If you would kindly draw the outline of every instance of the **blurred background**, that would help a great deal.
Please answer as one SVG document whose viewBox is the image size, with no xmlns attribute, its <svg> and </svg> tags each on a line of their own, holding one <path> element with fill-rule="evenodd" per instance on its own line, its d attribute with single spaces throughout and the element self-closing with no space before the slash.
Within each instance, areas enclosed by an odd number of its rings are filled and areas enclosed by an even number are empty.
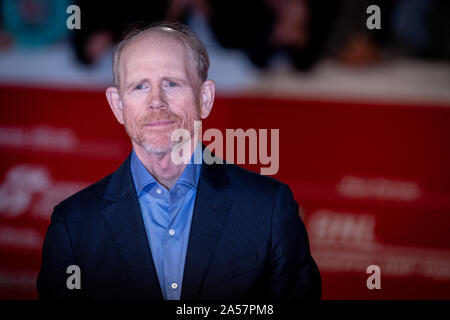
<svg viewBox="0 0 450 320">
<path fill-rule="evenodd" d="M 288 184 L 293 192 L 309 234 L 312 253 L 322 273 L 324 299 L 450 299 L 450 2 L 445 0 L 354 1 L 350 0 L 227 0 L 125 1 L 119 6 L 107 1 L 33 0 L 1 0 L 0 5 L 0 299 L 37 299 L 35 281 L 40 267 L 42 243 L 54 206 L 70 195 L 114 171 L 132 150 L 129 139 L 110 111 L 104 92 L 112 82 L 112 51 L 123 34 L 132 24 L 170 19 L 188 24 L 205 44 L 210 54 L 211 66 L 209 76 L 217 84 L 217 96 L 212 114 L 202 128 L 237 129 L 280 129 L 280 170 L 274 177 Z M 379 265 L 381 272 L 381 289 L 369 290 L 366 284 L 368 265 Z M 375 18 L 366 10 L 371 4 L 380 7 L 380 29 L 368 29 L 367 21 Z M 80 29 L 67 28 L 73 24 L 71 5 L 80 7 Z M 258 173 L 261 165 L 241 165 Z"/>
</svg>

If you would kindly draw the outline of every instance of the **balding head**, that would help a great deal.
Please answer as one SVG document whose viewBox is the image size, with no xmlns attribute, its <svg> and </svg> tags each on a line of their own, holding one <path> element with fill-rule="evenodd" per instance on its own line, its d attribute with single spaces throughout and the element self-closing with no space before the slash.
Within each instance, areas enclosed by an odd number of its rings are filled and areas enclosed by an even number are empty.
<svg viewBox="0 0 450 320">
<path fill-rule="evenodd" d="M 159 22 L 161 23 L 152 24 L 142 28 L 134 28 L 126 34 L 121 42 L 117 45 L 113 59 L 113 67 L 114 83 L 116 87 L 120 88 L 120 64 L 121 56 L 125 48 L 129 46 L 130 44 L 145 38 L 152 33 L 157 33 L 164 36 L 171 37 L 181 42 L 191 52 L 192 60 L 199 81 L 202 82 L 206 81 L 208 76 L 209 63 L 209 59 L 207 51 L 203 44 L 188 27 L 179 23 L 165 22 Z"/>
</svg>

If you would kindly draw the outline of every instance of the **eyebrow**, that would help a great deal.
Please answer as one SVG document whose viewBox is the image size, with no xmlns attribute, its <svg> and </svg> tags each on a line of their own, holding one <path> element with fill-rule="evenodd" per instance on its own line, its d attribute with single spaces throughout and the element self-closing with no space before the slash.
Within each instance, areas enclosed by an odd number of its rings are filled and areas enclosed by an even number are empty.
<svg viewBox="0 0 450 320">
<path fill-rule="evenodd" d="M 187 81 L 183 79 L 176 77 L 163 77 L 163 80 L 168 81 L 173 81 L 183 84 L 185 84 Z"/>
</svg>

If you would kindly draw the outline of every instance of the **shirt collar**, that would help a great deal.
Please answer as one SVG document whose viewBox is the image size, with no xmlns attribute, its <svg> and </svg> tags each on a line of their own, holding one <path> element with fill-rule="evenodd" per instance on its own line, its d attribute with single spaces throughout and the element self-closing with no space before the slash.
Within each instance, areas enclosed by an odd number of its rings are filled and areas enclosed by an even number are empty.
<svg viewBox="0 0 450 320">
<path fill-rule="evenodd" d="M 190 162 L 186 165 L 185 169 L 182 174 L 176 182 L 175 185 L 179 184 L 183 184 L 188 186 L 193 189 L 197 189 L 198 182 L 200 175 L 201 168 L 201 164 L 203 161 L 203 157 L 201 143 L 197 143 L 195 150 L 191 157 Z M 151 184 L 159 184 L 146 168 L 138 157 L 133 149 L 130 163 L 132 176 L 135 186 L 138 196 L 144 188 Z M 201 159 L 200 163 L 194 163 L 194 159 Z"/>
</svg>

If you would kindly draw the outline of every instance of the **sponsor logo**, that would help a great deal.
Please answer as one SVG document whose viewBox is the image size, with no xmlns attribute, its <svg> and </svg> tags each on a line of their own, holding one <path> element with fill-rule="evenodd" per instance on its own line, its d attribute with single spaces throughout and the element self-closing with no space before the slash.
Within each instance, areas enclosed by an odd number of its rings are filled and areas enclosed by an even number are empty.
<svg viewBox="0 0 450 320">
<path fill-rule="evenodd" d="M 0 218 L 17 218 L 26 212 L 30 212 L 31 216 L 44 219 L 48 219 L 52 212 L 55 205 L 72 194 L 90 184 L 86 182 L 54 181 L 51 177 L 47 167 L 31 164 L 19 164 L 12 167 L 6 172 L 3 180 L 0 184 Z"/>
<path fill-rule="evenodd" d="M 418 199 L 423 195 L 417 183 L 408 181 L 398 180 L 394 180 L 383 178 L 364 178 L 352 176 L 344 176 L 337 185 L 337 190 L 340 195 L 350 198 L 386 200 L 407 201 L 414 201 Z"/>
<path fill-rule="evenodd" d="M 307 226 L 310 239 L 312 253 L 321 271 L 330 272 L 365 272 L 368 266 L 377 264 L 383 271 L 383 275 L 399 277 L 418 276 L 443 281 L 450 281 L 450 251 L 447 250 L 397 246 L 384 244 L 378 240 L 375 234 L 376 221 L 374 216 L 366 213 L 358 213 L 340 212 L 328 209 L 321 209 L 312 213 L 307 222 Z"/>
</svg>

